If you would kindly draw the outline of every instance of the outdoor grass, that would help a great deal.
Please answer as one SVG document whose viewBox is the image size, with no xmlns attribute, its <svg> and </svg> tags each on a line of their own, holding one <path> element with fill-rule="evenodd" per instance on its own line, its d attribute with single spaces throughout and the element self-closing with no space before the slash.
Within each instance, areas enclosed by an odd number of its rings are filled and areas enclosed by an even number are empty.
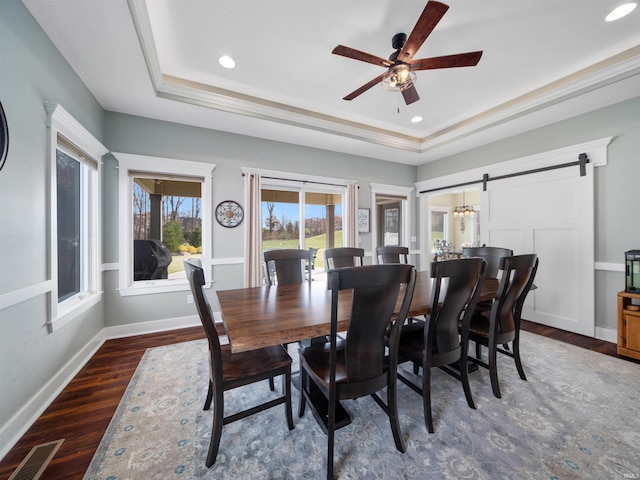
<svg viewBox="0 0 640 480">
<path fill-rule="evenodd" d="M 326 248 L 326 233 L 312 237 L 306 238 L 305 243 L 306 248 L 318 248 L 318 250 L 314 266 L 319 269 L 324 269 L 324 251 Z M 299 243 L 298 239 L 290 239 L 288 240 L 263 240 L 263 250 L 289 248 L 299 248 Z M 173 254 L 171 263 L 168 267 L 168 274 L 170 274 L 184 271 L 184 259 L 189 257 L 200 258 L 201 254 Z M 335 246 L 342 246 L 342 231 L 335 232 Z"/>
<path fill-rule="evenodd" d="M 315 268 L 321 269 L 325 269 L 324 258 L 324 251 L 326 248 L 326 234 L 316 235 L 305 239 L 305 248 L 318 248 L 316 259 L 314 264 Z M 263 240 L 263 250 L 289 248 L 299 248 L 299 243 L 298 239 L 291 239 L 289 240 Z M 335 246 L 342 246 L 343 233 L 341 230 L 335 232 Z"/>
</svg>

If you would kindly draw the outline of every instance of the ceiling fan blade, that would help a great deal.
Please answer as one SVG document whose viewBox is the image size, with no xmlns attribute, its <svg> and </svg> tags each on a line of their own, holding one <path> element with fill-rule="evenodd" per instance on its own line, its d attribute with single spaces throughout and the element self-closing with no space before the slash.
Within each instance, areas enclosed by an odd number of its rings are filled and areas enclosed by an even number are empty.
<svg viewBox="0 0 640 480">
<path fill-rule="evenodd" d="M 389 60 L 379 57 L 348 47 L 341 45 L 339 45 L 333 49 L 332 53 L 338 55 L 362 61 L 368 63 L 384 67 L 388 67 L 394 64 Z"/>
<path fill-rule="evenodd" d="M 402 91 L 403 97 L 405 101 L 406 104 L 409 105 L 419 100 L 419 96 L 415 87 L 415 84 L 412 83 L 411 86 L 403 90 Z"/>
<path fill-rule="evenodd" d="M 446 4 L 429 0 L 423 11 L 397 58 L 399 60 L 408 64 L 449 8 Z"/>
<path fill-rule="evenodd" d="M 352 92 L 343 98 L 345 100 L 351 100 L 355 98 L 374 86 L 382 81 L 383 77 L 388 73 L 384 72 L 369 82 Z"/>
<path fill-rule="evenodd" d="M 477 51 L 460 54 L 456 54 L 438 57 L 427 58 L 415 60 L 411 62 L 411 70 L 414 71 L 431 69 L 452 68 L 459 67 L 476 66 L 482 56 L 483 51 Z"/>
</svg>

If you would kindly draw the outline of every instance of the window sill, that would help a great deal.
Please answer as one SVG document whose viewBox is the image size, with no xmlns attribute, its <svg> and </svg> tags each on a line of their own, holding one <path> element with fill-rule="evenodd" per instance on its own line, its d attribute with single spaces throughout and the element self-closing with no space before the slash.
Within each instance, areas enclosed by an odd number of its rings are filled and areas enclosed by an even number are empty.
<svg viewBox="0 0 640 480">
<path fill-rule="evenodd" d="M 50 334 L 51 333 L 61 328 L 69 323 L 74 319 L 99 303 L 102 299 L 102 292 L 99 292 L 87 295 L 83 298 L 64 306 L 58 308 L 56 318 L 51 320 L 47 323 Z"/>
<path fill-rule="evenodd" d="M 137 284 L 126 287 L 119 288 L 118 291 L 121 296 L 133 296 L 140 295 L 164 293 L 190 290 L 190 286 L 186 280 L 152 280 L 148 281 L 135 282 Z"/>
</svg>

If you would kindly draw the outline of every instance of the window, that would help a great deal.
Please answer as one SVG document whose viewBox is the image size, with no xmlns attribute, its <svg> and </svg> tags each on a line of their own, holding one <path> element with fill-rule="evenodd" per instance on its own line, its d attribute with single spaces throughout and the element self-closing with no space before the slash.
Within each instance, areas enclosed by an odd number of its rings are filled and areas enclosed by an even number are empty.
<svg viewBox="0 0 640 480">
<path fill-rule="evenodd" d="M 302 184 L 298 182 L 275 181 L 265 178 L 261 189 L 262 231 L 262 242 L 263 250 L 279 248 L 291 248 L 314 249 L 316 256 L 314 263 L 314 270 L 320 271 L 324 270 L 324 249 L 344 246 L 343 235 L 343 211 L 345 187 L 314 184 Z"/>
<path fill-rule="evenodd" d="M 392 197 L 384 195 L 376 195 L 376 206 L 378 214 L 378 246 L 404 246 L 404 241 L 402 233 L 402 198 Z"/>
<path fill-rule="evenodd" d="M 51 160 L 51 216 L 50 267 L 52 282 L 50 316 L 48 325 L 50 332 L 62 326 L 97 303 L 101 299 L 99 265 L 100 261 L 99 224 L 99 159 L 108 151 L 60 105 L 47 103 L 46 108 L 49 115 L 49 125 Z"/>
<path fill-rule="evenodd" d="M 449 214 L 447 209 L 435 207 L 429 207 L 429 230 L 430 234 L 429 243 L 429 250 L 431 253 L 435 253 L 435 249 L 434 245 L 436 240 L 443 241 L 449 241 L 448 229 L 447 227 L 449 219 Z"/>
<path fill-rule="evenodd" d="M 211 176 L 215 165 L 203 163 L 120 153 L 113 153 L 119 163 L 119 247 L 120 251 L 119 268 L 119 291 L 122 296 L 184 290 L 190 289 L 184 273 L 183 259 L 188 256 L 201 258 L 205 270 L 211 263 L 212 214 L 211 197 Z"/>
</svg>

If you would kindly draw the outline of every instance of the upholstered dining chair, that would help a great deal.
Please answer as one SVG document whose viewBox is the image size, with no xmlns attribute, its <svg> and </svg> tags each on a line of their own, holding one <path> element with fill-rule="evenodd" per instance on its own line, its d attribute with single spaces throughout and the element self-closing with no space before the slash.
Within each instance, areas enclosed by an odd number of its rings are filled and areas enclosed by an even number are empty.
<svg viewBox="0 0 640 480">
<path fill-rule="evenodd" d="M 363 266 L 364 250 L 365 249 L 349 247 L 337 247 L 324 250 L 325 262 L 325 270 L 332 270 L 338 268 L 358 266 Z"/>
<path fill-rule="evenodd" d="M 480 258 L 468 258 L 439 261 L 431 263 L 431 276 L 433 280 L 430 314 L 426 316 L 424 328 L 416 329 L 414 323 L 402 329 L 399 345 L 398 363 L 413 362 L 415 374 L 417 366 L 422 367 L 422 381 L 420 387 L 398 372 L 398 378 L 416 392 L 422 395 L 426 429 L 432 434 L 434 430 L 431 402 L 431 369 L 437 367 L 461 381 L 466 399 L 469 407 L 475 409 L 468 378 L 467 358 L 468 354 L 468 327 L 478 297 L 483 285 L 486 262 Z M 462 318 L 461 334 L 458 333 L 458 325 Z M 457 369 L 450 365 L 457 364 Z"/>
<path fill-rule="evenodd" d="M 500 268 L 502 274 L 497 296 L 494 301 L 490 312 L 476 312 L 472 317 L 469 328 L 469 340 L 476 343 L 476 357 L 470 356 L 471 361 L 489 370 L 494 397 L 501 398 L 497 369 L 497 353 L 501 353 L 514 359 L 520 378 L 526 381 L 526 376 L 521 362 L 519 345 L 521 314 L 524 303 L 533 283 L 537 270 L 539 261 L 537 255 L 533 254 L 504 257 L 501 259 Z M 481 360 L 481 345 L 488 348 L 488 358 L 487 363 Z M 511 351 L 499 346 L 511 343 Z"/>
<path fill-rule="evenodd" d="M 213 423 L 210 443 L 205 466 L 210 467 L 215 463 L 220 444 L 223 425 L 230 423 L 281 404 L 284 404 L 286 419 L 289 430 L 294 429 L 291 401 L 291 369 L 292 359 L 281 345 L 236 354 L 232 353 L 229 345 L 221 345 L 215 327 L 210 305 L 202 287 L 205 283 L 204 272 L 198 259 L 184 259 L 185 270 L 199 315 L 208 339 L 210 375 L 207 395 L 203 410 L 208 410 L 213 406 Z M 224 392 L 242 386 L 273 378 L 277 376 L 282 376 L 283 392 L 281 396 L 243 411 L 224 417 Z"/>
<path fill-rule="evenodd" d="M 312 280 L 311 273 L 315 252 L 310 250 L 294 249 L 277 249 L 264 251 L 266 284 L 271 285 L 276 283 L 280 285 L 291 284 L 302 284 L 306 279 L 310 284 Z"/>
<path fill-rule="evenodd" d="M 375 260 L 377 264 L 398 263 L 409 264 L 408 259 L 409 251 L 408 247 L 398 246 L 380 246 L 375 248 Z"/>
<path fill-rule="evenodd" d="M 318 392 L 328 401 L 326 416 L 316 412 L 327 424 L 321 423 L 327 434 L 327 478 L 333 478 L 334 453 L 334 433 L 336 426 L 336 405 L 339 400 L 357 398 L 370 395 L 388 415 L 396 448 L 404 453 L 406 449 L 401 432 L 397 409 L 396 390 L 397 355 L 399 331 L 410 305 L 415 285 L 415 268 L 409 265 L 390 264 L 340 268 L 329 272 L 332 299 L 331 316 L 331 330 L 328 348 L 307 347 L 299 349 L 301 374 L 299 416 L 303 417 L 307 400 L 312 403 L 312 395 Z M 338 298 L 343 290 L 353 290 L 349 294 L 352 299 L 348 331 L 345 341 L 338 345 Z M 393 312 L 400 297 L 402 301 L 396 320 L 392 321 Z M 386 387 L 386 404 L 376 393 Z M 386 343 L 385 333 L 390 325 L 387 357 L 385 357 Z"/>
</svg>

